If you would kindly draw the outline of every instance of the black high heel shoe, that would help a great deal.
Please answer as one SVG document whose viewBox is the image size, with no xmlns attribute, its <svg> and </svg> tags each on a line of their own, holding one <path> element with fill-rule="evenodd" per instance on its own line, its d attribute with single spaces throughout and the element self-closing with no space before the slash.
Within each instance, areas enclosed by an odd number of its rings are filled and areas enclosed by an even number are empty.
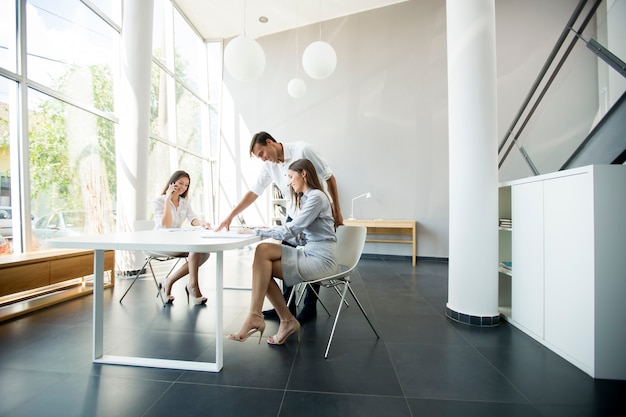
<svg viewBox="0 0 626 417">
<path fill-rule="evenodd" d="M 163 291 L 163 294 L 166 301 L 164 302 L 167 304 L 173 304 L 175 297 L 170 294 L 167 294 L 165 288 L 166 290 L 166 287 L 164 281 L 161 281 L 158 286 L 159 291 Z M 171 292 L 171 287 L 170 290 Z"/>
<path fill-rule="evenodd" d="M 186 296 L 187 294 L 187 299 L 188 305 L 190 301 L 190 297 L 194 305 L 202 305 L 206 304 L 207 300 L 207 298 L 203 296 L 199 297 L 190 296 L 190 292 L 187 286 L 185 286 Z"/>
</svg>

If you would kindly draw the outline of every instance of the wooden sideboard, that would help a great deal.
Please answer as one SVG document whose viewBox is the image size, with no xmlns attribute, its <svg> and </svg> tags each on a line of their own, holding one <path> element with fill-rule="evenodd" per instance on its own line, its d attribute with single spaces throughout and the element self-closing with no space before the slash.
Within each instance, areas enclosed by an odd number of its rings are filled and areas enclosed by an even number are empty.
<svg viewBox="0 0 626 417">
<path fill-rule="evenodd" d="M 412 244 L 412 265 L 416 266 L 416 250 L 417 246 L 416 233 L 416 220 L 397 220 L 375 219 L 345 219 L 343 224 L 353 226 L 363 226 L 367 228 L 368 237 L 365 242 L 378 243 L 391 243 Z M 408 236 L 408 238 L 383 238 L 375 237 L 380 235 L 395 236 Z"/>
<path fill-rule="evenodd" d="M 68 250 L 64 249 L 5 255 L 0 257 L 0 322 L 33 311 L 76 297 L 92 293 L 91 284 L 85 281 L 85 277 L 93 275 L 94 255 L 92 250 Z M 114 286 L 115 252 L 111 250 L 105 253 L 105 270 L 110 271 L 111 280 L 106 287 Z"/>
</svg>

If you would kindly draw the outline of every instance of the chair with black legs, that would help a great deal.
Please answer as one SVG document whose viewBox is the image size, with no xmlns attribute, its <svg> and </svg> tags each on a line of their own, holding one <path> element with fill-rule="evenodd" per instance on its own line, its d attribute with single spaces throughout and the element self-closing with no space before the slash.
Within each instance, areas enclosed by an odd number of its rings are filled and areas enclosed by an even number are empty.
<svg viewBox="0 0 626 417">
<path fill-rule="evenodd" d="M 173 260 L 177 260 L 170 269 L 163 279 L 166 280 L 179 263 L 182 260 L 187 261 L 188 253 L 182 253 L 176 256 L 169 254 L 165 254 L 149 251 L 144 251 L 145 261 L 142 267 L 141 267 L 131 283 L 122 296 L 119 301 L 121 303 L 140 276 L 144 273 L 147 267 L 149 267 L 153 281 L 157 289 L 157 297 L 161 297 L 160 298 L 164 308 L 167 304 L 160 290 L 159 283 L 156 277 L 152 263 L 153 261 L 158 262 L 164 262 Z M 139 220 L 134 222 L 134 231 L 141 231 L 152 230 L 154 227 L 154 221 L 149 221 Z"/>
<path fill-rule="evenodd" d="M 300 283 L 299 286 L 306 286 L 317 283 L 324 287 L 336 289 L 341 297 L 329 338 L 324 357 L 327 358 L 342 308 L 346 302 L 346 296 L 349 291 L 377 338 L 381 338 L 377 332 L 359 300 L 355 294 L 350 284 L 350 276 L 356 267 L 360 258 L 365 244 L 366 234 L 366 228 L 361 226 L 340 226 L 337 230 L 337 259 L 339 272 L 329 276 L 318 279 Z M 294 296 L 295 291 L 292 291 L 289 299 L 288 306 Z"/>
</svg>

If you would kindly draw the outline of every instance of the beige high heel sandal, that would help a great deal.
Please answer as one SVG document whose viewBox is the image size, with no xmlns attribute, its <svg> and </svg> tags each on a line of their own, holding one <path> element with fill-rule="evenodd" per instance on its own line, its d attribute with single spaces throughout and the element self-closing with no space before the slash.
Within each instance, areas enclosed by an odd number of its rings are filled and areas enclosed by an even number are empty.
<svg viewBox="0 0 626 417">
<path fill-rule="evenodd" d="M 285 323 L 295 321 L 296 324 L 292 330 L 284 336 L 282 340 L 277 340 L 277 335 L 271 336 L 268 338 L 267 343 L 273 345 L 283 345 L 288 337 L 292 334 L 297 331 L 298 343 L 300 343 L 300 334 L 301 328 L 300 324 L 293 315 L 290 319 L 286 320 L 281 320 L 281 323 Z"/>
<path fill-rule="evenodd" d="M 187 294 L 187 299 L 188 305 L 190 302 L 190 298 L 194 305 L 203 305 L 207 303 L 207 297 L 202 296 L 200 297 L 195 297 L 190 295 L 190 291 L 188 287 L 186 286 L 185 285 L 186 296 Z"/>
<path fill-rule="evenodd" d="M 243 336 L 238 336 L 234 334 L 230 334 L 227 339 L 239 342 L 243 342 L 252 335 L 259 331 L 260 332 L 258 345 L 259 345 L 265 329 L 265 320 L 263 323 L 257 327 L 249 329 Z M 258 317 L 263 318 L 262 314 L 250 312 L 250 314 Z"/>
</svg>

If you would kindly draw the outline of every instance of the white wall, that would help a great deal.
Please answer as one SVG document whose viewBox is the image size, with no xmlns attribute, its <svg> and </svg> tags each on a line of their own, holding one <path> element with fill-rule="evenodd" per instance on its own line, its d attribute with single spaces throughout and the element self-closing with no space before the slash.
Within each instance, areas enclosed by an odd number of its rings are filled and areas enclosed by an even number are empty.
<svg viewBox="0 0 626 417">
<path fill-rule="evenodd" d="M 233 200 L 248 189 L 244 185 L 254 180 L 257 171 L 248 156 L 248 145 L 252 134 L 263 129 L 282 142 L 301 140 L 315 144 L 333 168 L 338 184 L 344 217 L 349 217 L 352 197 L 369 190 L 374 198 L 355 202 L 355 216 L 359 218 L 417 219 L 418 223 L 418 256 L 448 258 L 448 151 L 445 0 L 414 0 L 392 6 L 326 22 L 322 26 L 322 39 L 333 45 L 338 57 L 337 70 L 326 80 L 313 80 L 300 71 L 300 77 L 307 82 L 307 94 L 301 99 L 291 99 L 286 90 L 287 82 L 296 75 L 296 31 L 290 31 L 258 39 L 266 54 L 266 66 L 261 78 L 251 82 L 239 82 L 225 72 L 223 127 L 224 140 L 233 161 L 222 163 L 222 176 L 234 181 L 239 163 L 249 168 L 234 187 L 226 187 L 220 210 L 229 210 Z M 496 10 L 498 45 L 498 67 L 503 85 L 499 98 L 504 105 L 500 106 L 499 133 L 507 127 L 547 56 L 576 2 L 572 0 L 549 1 L 549 8 L 561 7 L 562 13 L 545 13 L 546 2 L 539 0 L 526 1 L 496 0 Z M 410 245 L 380 245 L 369 244 L 365 252 L 401 255 L 410 255 Z M 319 39 L 319 25 L 300 28 L 297 32 L 300 54 L 309 43 Z M 246 210 L 247 219 L 266 209 L 257 207 Z M 534 26 L 530 37 L 528 25 L 539 17 L 541 24 Z M 523 22 L 517 22 L 523 5 Z M 240 154 L 232 155 L 232 149 L 239 149 Z"/>
</svg>

